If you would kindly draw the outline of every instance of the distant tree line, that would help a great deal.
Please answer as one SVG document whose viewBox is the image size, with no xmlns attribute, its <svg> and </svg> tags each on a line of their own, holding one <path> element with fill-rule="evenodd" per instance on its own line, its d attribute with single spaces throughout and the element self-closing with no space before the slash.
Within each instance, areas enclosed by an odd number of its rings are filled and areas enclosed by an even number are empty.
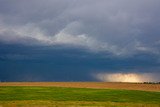
<svg viewBox="0 0 160 107">
<path fill-rule="evenodd" d="M 160 82 L 143 82 L 143 84 L 160 84 Z"/>
</svg>

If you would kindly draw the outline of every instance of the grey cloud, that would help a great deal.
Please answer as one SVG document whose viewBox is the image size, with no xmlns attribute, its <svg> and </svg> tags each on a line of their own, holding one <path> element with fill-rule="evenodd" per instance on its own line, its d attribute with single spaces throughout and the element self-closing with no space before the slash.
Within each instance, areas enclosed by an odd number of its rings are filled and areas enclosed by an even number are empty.
<svg viewBox="0 0 160 107">
<path fill-rule="evenodd" d="M 160 2 L 159 0 L 136 0 L 132 1 L 124 0 L 118 1 L 120 0 L 111 1 L 113 0 L 99 0 L 101 1 L 93 0 L 87 0 L 83 1 L 75 0 L 36 0 L 32 1 L 24 0 L 19 1 L 15 0 L 10 1 L 8 0 L 0 0 L 0 20 L 1 28 L 5 29 L 8 33 L 11 28 L 14 33 L 7 34 L 0 30 L 0 41 L 9 41 L 14 43 L 19 42 L 26 44 L 29 42 L 35 42 L 30 44 L 39 44 L 43 45 L 49 42 L 49 45 L 55 45 L 55 36 L 59 35 L 64 34 L 64 36 L 59 36 L 58 44 L 64 44 L 82 45 L 90 49 L 90 50 L 111 52 L 116 55 L 131 55 L 139 53 L 148 53 L 159 54 L 160 52 L 159 44 L 158 44 L 160 40 L 159 36 L 160 32 L 159 30 L 160 26 L 160 16 L 159 12 Z M 26 31 L 22 29 L 20 36 L 16 36 L 15 32 L 19 32 L 19 28 L 26 28 L 32 30 Z M 79 35 L 86 35 L 82 37 L 88 38 L 86 40 Z M 32 32 L 32 35 L 31 35 L 27 32 Z M 37 31 L 39 33 L 33 33 Z M 15 39 L 14 41 L 11 37 Z M 50 37 L 52 39 L 50 42 Z"/>
</svg>

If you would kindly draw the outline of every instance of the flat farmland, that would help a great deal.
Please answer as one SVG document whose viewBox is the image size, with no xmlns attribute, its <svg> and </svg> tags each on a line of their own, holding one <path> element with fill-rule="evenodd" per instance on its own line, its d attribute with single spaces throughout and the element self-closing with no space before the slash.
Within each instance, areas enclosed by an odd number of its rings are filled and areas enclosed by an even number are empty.
<svg viewBox="0 0 160 107">
<path fill-rule="evenodd" d="M 0 86 L 35 86 L 52 87 L 62 87 L 79 88 L 86 88 L 103 89 L 118 89 L 135 90 L 152 91 L 159 91 L 160 93 L 160 84 L 150 84 L 134 83 L 125 83 L 103 82 L 2 82 L 1 81 Z"/>
<path fill-rule="evenodd" d="M 0 107 L 93 107 L 146 107 L 160 107 L 160 85 L 158 84 L 148 84 L 126 83 L 117 83 L 97 82 L 2 82 L 4 83 L 0 83 Z"/>
</svg>

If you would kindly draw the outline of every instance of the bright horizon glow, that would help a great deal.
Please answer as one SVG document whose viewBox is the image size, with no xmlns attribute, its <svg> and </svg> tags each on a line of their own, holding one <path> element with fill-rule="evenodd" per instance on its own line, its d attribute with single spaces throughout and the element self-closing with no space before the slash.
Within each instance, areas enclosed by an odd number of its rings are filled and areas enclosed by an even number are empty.
<svg viewBox="0 0 160 107">
<path fill-rule="evenodd" d="M 158 80 L 152 75 L 154 74 L 148 73 L 140 73 L 142 74 L 138 73 L 99 73 L 95 75 L 96 79 L 101 80 L 99 81 L 110 82 L 154 82 Z"/>
</svg>

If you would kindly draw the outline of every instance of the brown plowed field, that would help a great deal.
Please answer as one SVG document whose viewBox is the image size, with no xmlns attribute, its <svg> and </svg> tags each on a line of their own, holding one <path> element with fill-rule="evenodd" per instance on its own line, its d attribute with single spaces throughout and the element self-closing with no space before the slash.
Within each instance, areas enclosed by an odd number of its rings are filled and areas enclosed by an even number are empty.
<svg viewBox="0 0 160 107">
<path fill-rule="evenodd" d="M 83 88 L 87 88 L 104 89 L 119 89 L 136 90 L 153 91 L 159 91 L 160 93 L 160 84 L 149 84 L 133 83 L 120 83 L 104 82 L 2 82 L 1 81 L 0 86 L 38 86 L 55 87 L 66 87 Z"/>
</svg>

